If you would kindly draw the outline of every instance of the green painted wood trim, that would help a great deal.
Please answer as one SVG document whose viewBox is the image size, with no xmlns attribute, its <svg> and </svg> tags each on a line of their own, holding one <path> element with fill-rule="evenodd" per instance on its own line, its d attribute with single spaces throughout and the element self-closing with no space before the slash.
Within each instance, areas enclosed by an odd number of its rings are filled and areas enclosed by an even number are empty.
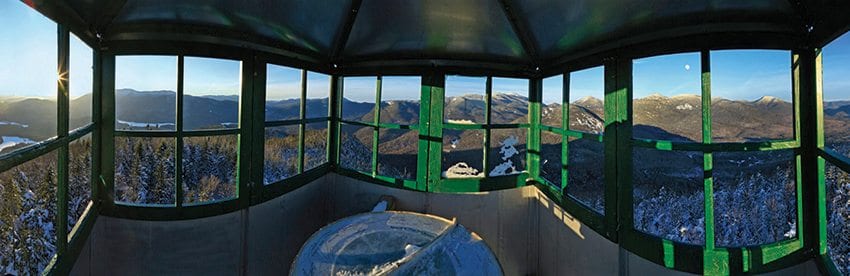
<svg viewBox="0 0 850 276">
<path fill-rule="evenodd" d="M 570 109 L 569 102 L 571 74 L 567 73 L 568 74 L 562 74 L 562 103 L 561 109 L 562 115 L 561 126 L 560 130 L 561 140 L 561 183 L 558 183 L 560 188 L 559 192 L 563 195 L 565 194 L 568 183 L 569 175 L 569 136 L 567 132 L 569 128 L 569 113 Z"/>
<path fill-rule="evenodd" d="M 57 34 L 57 41 L 58 45 L 57 50 L 58 77 L 57 94 L 57 127 L 56 132 L 58 137 L 67 137 L 69 129 L 70 107 L 69 90 L 70 34 L 68 28 L 62 25 L 58 25 Z M 61 261 L 64 258 L 67 250 L 68 224 L 68 215 L 69 155 L 69 150 L 68 146 L 71 141 L 65 140 L 62 145 L 58 150 L 57 159 L 57 185 L 56 189 L 57 211 L 57 217 L 55 217 L 56 229 L 55 227 L 57 255 Z"/>
<path fill-rule="evenodd" d="M 430 173 L 428 161 L 431 155 L 429 149 L 431 141 L 430 124 L 432 120 L 430 116 L 431 94 L 432 85 L 437 84 L 433 77 L 425 76 L 420 79 L 420 101 L 419 122 L 418 153 L 425 153 L 423 154 L 417 154 L 417 176 L 415 190 L 427 191 L 428 177 Z"/>
<path fill-rule="evenodd" d="M 92 170 L 90 179 L 91 181 L 91 198 L 96 209 L 100 207 L 101 201 L 99 195 L 101 195 L 101 189 L 100 180 L 102 164 L 102 157 L 101 153 L 110 150 L 105 150 L 101 147 L 102 139 L 101 133 L 102 117 L 102 94 L 101 85 L 102 81 L 101 74 L 102 70 L 101 63 L 101 52 L 93 49 L 92 62 L 93 67 L 92 92 L 92 124 L 86 127 L 91 127 L 93 132 L 92 137 Z"/>
<path fill-rule="evenodd" d="M 602 135 L 605 148 L 605 194 L 605 222 L 607 237 L 614 241 L 619 241 L 619 229 L 633 229 L 633 194 L 632 171 L 633 153 L 631 144 L 632 128 L 633 91 L 632 86 L 632 60 L 624 58 L 614 58 L 605 62 L 605 130 Z"/>
<path fill-rule="evenodd" d="M 343 78 L 336 75 L 332 75 L 331 80 L 329 100 L 328 140 L 327 149 L 328 158 L 331 168 L 334 169 L 339 165 L 339 126 L 341 110 L 340 109 L 340 95 L 342 94 Z"/>
<path fill-rule="evenodd" d="M 484 125 L 489 126 L 492 122 L 492 93 L 493 95 L 492 86 L 492 76 L 487 76 L 485 81 L 484 112 Z M 485 176 L 489 176 L 491 168 L 490 167 L 489 161 L 492 157 L 490 153 L 491 134 L 491 130 L 488 128 L 484 130 L 483 143 L 483 164 L 482 166 Z"/>
<path fill-rule="evenodd" d="M 297 171 L 299 174 L 304 172 L 305 156 L 304 158 L 305 150 L 305 140 L 306 124 L 300 124 L 299 127 L 298 144 L 299 142 L 298 150 Z M 303 120 L 307 117 L 306 104 L 307 91 L 308 79 L 308 75 L 307 70 L 301 69 L 301 83 L 300 108 L 299 115 L 301 120 Z"/>
<path fill-rule="evenodd" d="M 527 169 L 530 178 L 541 180 L 540 174 L 541 134 L 541 127 L 540 129 L 541 120 L 542 86 L 543 78 L 534 78 L 529 80 L 528 84 L 529 98 L 528 114 L 530 126 L 528 129 L 527 142 L 527 155 L 526 157 Z"/>
<path fill-rule="evenodd" d="M 265 64 L 257 61 L 252 56 L 242 60 L 240 64 L 241 78 L 241 88 L 239 100 L 239 119 L 237 162 L 236 169 L 237 193 L 238 203 L 244 208 L 249 206 L 254 194 L 263 190 L 256 188 L 256 183 L 262 183 L 263 165 L 264 127 L 265 107 L 264 103 L 265 95 Z"/>
<path fill-rule="evenodd" d="M 185 196 L 185 192 L 183 189 L 183 164 L 182 160 L 184 144 L 183 138 L 184 118 L 183 110 L 184 106 L 184 79 L 185 59 L 183 55 L 179 55 L 177 62 L 177 88 L 176 111 L 177 116 L 176 121 L 176 132 L 175 175 L 175 189 L 176 193 L 175 198 L 176 205 L 178 209 L 183 205 L 183 200 Z"/>
<path fill-rule="evenodd" d="M 795 149 L 800 146 L 800 142 L 793 140 L 783 140 L 756 142 L 728 143 L 692 142 L 669 141 L 663 140 L 641 139 L 632 139 L 631 144 L 636 147 L 651 148 L 664 151 L 698 151 L 710 153 L 711 152 L 727 152 L 750 151 L 763 151 L 778 150 Z"/>
<path fill-rule="evenodd" d="M 378 176 L 378 160 L 379 140 L 380 136 L 379 133 L 380 129 L 377 127 L 373 127 L 373 131 L 371 164 L 371 172 L 373 177 Z M 382 84 L 382 77 L 377 75 L 376 80 L 375 103 L 373 107 L 373 120 L 372 124 L 376 126 L 380 124 L 380 107 Z"/>
<path fill-rule="evenodd" d="M 715 242 L 714 192 L 713 187 L 713 153 L 703 153 L 704 203 L 705 245 L 703 256 L 703 273 L 715 275 L 718 274 L 729 274 L 728 255 L 725 251 L 715 249 Z M 703 144 L 710 145 L 712 141 L 711 84 L 711 64 L 710 51 L 704 49 L 700 54 L 701 59 L 702 121 L 702 136 Z"/>
<path fill-rule="evenodd" d="M 99 128 L 100 132 L 100 156 L 101 164 L 100 169 L 101 173 L 99 177 L 92 180 L 101 184 L 99 198 L 106 209 L 114 205 L 114 184 L 115 162 L 114 158 L 115 152 L 113 132 L 115 128 L 115 64 L 116 58 L 114 54 L 105 52 L 101 52 L 99 66 L 95 66 L 96 69 L 100 68 L 100 81 L 99 83 L 101 95 L 100 102 L 101 104 Z"/>
<path fill-rule="evenodd" d="M 425 191 L 434 191 L 439 189 L 441 178 L 442 139 L 443 131 L 443 114 L 444 102 L 445 82 L 446 78 L 444 74 L 438 73 L 423 76 L 423 90 L 429 90 L 430 96 L 430 100 L 429 105 L 421 104 L 421 106 L 428 107 L 428 134 L 427 138 L 428 146 L 427 174 Z"/>
</svg>

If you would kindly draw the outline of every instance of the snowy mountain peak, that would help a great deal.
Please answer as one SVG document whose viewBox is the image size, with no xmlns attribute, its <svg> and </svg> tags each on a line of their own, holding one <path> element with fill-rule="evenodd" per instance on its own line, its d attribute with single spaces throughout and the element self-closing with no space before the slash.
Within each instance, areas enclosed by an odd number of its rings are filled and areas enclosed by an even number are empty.
<svg viewBox="0 0 850 276">
<path fill-rule="evenodd" d="M 780 103 L 784 102 L 783 100 L 776 97 L 770 96 L 764 96 L 755 101 L 755 103 L 762 104 L 767 104 Z"/>
<path fill-rule="evenodd" d="M 601 105 L 602 103 L 602 101 L 592 96 L 586 96 L 574 101 L 575 104 L 586 105 L 597 104 Z"/>
</svg>

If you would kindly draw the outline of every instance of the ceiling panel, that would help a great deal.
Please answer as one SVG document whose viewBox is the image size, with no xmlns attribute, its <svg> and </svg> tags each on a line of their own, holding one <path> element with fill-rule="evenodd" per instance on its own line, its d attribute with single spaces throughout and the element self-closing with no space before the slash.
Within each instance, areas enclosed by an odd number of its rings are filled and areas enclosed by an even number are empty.
<svg viewBox="0 0 850 276">
<path fill-rule="evenodd" d="M 167 28 L 178 28 L 183 25 L 220 28 L 231 33 L 241 33 L 263 37 L 318 53 L 327 52 L 340 29 L 341 23 L 351 4 L 351 0 L 291 0 L 285 1 L 263 0 L 241 1 L 217 0 L 128 0 L 110 26 L 110 30 L 121 30 L 121 26 L 145 24 L 153 25 L 160 24 Z"/>
<path fill-rule="evenodd" d="M 495 61 L 505 58 L 514 59 L 523 59 L 526 54 L 518 37 L 514 32 L 499 2 L 494 0 L 469 0 L 465 1 L 449 0 L 414 1 L 382 0 L 364 0 L 357 15 L 349 38 L 343 52 L 343 57 L 356 59 L 366 57 L 391 58 L 444 58 L 491 59 Z"/>
</svg>

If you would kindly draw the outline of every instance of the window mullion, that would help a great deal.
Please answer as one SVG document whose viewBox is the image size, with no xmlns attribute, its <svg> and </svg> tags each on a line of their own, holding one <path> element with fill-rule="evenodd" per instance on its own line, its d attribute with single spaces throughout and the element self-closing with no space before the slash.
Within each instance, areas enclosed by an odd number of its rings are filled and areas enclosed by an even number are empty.
<svg viewBox="0 0 850 276">
<path fill-rule="evenodd" d="M 307 103 L 306 99 L 307 95 L 307 70 L 301 69 L 301 86 L 300 109 L 300 117 L 301 121 L 299 125 L 298 148 L 298 155 L 297 172 L 298 174 L 303 173 L 304 169 L 305 160 L 304 156 L 305 152 L 305 142 L 306 120 L 307 115 L 306 108 Z"/>
<path fill-rule="evenodd" d="M 176 206 L 180 208 L 183 204 L 183 200 L 185 191 L 183 189 L 183 129 L 183 121 L 184 81 L 184 56 L 179 54 L 177 65 L 177 88 L 176 111 L 176 131 L 175 164 Z"/>
<path fill-rule="evenodd" d="M 371 166 L 372 170 L 371 172 L 373 177 L 377 176 L 378 166 L 377 157 L 378 159 L 379 134 L 380 128 L 378 127 L 380 123 L 380 108 L 382 88 L 382 76 L 376 76 L 376 85 L 375 100 L 373 122 L 373 132 L 372 147 Z"/>
<path fill-rule="evenodd" d="M 492 118 L 491 114 L 492 108 L 492 76 L 487 76 L 486 80 L 484 102 L 485 103 L 484 110 L 484 125 L 483 150 L 483 168 L 485 176 L 489 176 L 490 170 L 490 166 L 489 161 L 492 157 L 490 151 L 491 130 L 490 126 L 492 122 Z"/>
<path fill-rule="evenodd" d="M 57 135 L 61 138 L 68 137 L 69 121 L 69 72 L 70 34 L 68 28 L 63 25 L 58 25 L 58 38 L 57 40 L 58 56 L 57 115 Z M 56 237 L 57 255 L 61 257 L 65 254 L 67 247 L 68 204 L 69 166 L 69 150 L 68 146 L 71 141 L 60 139 L 62 145 L 59 149 L 58 155 L 57 186 L 57 207 L 58 211 L 56 219 L 56 226 L 55 231 Z"/>
</svg>

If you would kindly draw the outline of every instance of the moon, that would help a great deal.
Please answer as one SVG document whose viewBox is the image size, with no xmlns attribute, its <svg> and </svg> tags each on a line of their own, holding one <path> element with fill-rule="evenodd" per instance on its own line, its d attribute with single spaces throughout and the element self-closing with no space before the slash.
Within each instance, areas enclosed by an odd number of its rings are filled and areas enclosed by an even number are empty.
<svg viewBox="0 0 850 276">
<path fill-rule="evenodd" d="M 684 67 L 686 71 L 689 71 L 690 69 L 690 65 L 689 64 L 685 64 Z"/>
</svg>

